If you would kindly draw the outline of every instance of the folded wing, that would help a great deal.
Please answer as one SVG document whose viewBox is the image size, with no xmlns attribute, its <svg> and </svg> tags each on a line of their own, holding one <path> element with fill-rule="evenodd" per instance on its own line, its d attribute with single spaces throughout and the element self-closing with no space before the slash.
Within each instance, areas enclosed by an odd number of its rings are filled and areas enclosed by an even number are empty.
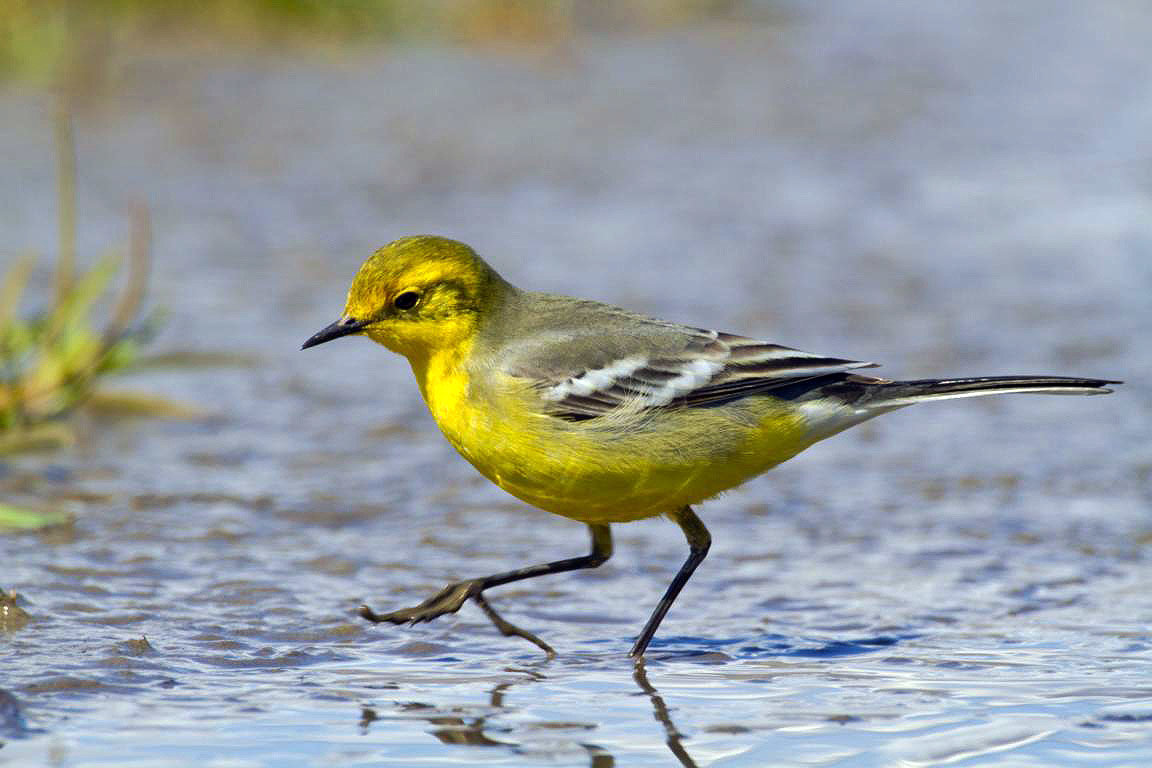
<svg viewBox="0 0 1152 768">
<path fill-rule="evenodd" d="M 774 390 L 814 378 L 876 365 L 869 363 L 825 356 L 722 332 L 653 323 L 646 334 L 633 335 L 623 345 L 618 338 L 604 345 L 616 353 L 606 360 L 594 335 L 580 335 L 569 342 L 581 353 L 558 354 L 555 340 L 549 347 L 549 354 L 538 359 L 521 357 L 506 368 L 511 375 L 532 380 L 547 414 L 573 421 L 597 418 L 623 409 L 634 410 L 717 406 L 754 395 L 771 394 Z"/>
</svg>

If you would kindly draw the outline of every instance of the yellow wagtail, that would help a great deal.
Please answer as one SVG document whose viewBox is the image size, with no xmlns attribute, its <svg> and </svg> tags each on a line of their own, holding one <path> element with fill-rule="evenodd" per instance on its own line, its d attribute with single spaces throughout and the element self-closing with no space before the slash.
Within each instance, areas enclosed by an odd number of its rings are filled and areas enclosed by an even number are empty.
<svg viewBox="0 0 1152 768">
<path fill-rule="evenodd" d="M 375 622 L 416 623 L 454 612 L 472 598 L 504 634 L 524 637 L 552 654 L 545 642 L 499 617 L 482 594 L 488 588 L 542 575 L 599 566 L 613 554 L 609 525 L 665 514 L 683 529 L 691 551 L 630 651 L 642 656 L 669 607 L 709 549 L 710 534 L 691 506 L 747 481 L 823 439 L 880 414 L 923 401 L 1004 393 L 1101 394 L 1115 381 L 1090 378 L 1019 376 L 896 381 L 856 373 L 875 364 L 818 355 L 735 335 L 668 323 L 598 302 L 520 290 L 505 281 L 467 245 L 434 235 L 402 238 L 376 251 L 360 268 L 351 287 L 343 316 L 305 341 L 304 349 L 347 335 L 362 334 L 408 359 L 428 408 L 450 443 L 489 480 L 533 506 L 589 525 L 592 551 L 587 555 L 453 583 L 417 606 L 382 615 L 362 606 L 361 616 Z"/>
</svg>

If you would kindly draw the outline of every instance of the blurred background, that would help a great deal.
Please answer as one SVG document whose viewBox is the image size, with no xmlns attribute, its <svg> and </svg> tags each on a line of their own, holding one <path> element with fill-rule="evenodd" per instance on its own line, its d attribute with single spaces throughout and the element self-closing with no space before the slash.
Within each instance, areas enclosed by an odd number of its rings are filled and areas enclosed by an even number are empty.
<svg viewBox="0 0 1152 768">
<path fill-rule="evenodd" d="M 1152 544 L 1152 143 L 1152 6 L 1142 1 L 913 4 L 882 0 L 488 0 L 204 0 L 0 0 L 0 765 L 597 765 L 975 765 L 995 754 L 1002 765 L 1144 765 L 1152 761 L 1149 548 Z M 584 527 L 532 510 L 485 483 L 437 434 L 403 360 L 355 338 L 299 353 L 303 339 L 339 316 L 350 277 L 374 247 L 424 231 L 469 241 L 510 281 L 838 356 L 881 362 L 891 377 L 1047 373 L 1127 379 L 1109 398 L 994 398 L 913 408 L 848 432 L 699 510 L 716 539 L 712 553 L 667 620 L 646 668 L 635 672 L 622 655 L 685 553 L 679 530 L 658 520 L 617 527 L 617 555 L 602 569 L 501 589 L 492 602 L 562 651 L 548 663 L 531 647 L 498 637 L 475 609 L 418 628 L 366 627 L 353 616 L 361 601 L 385 610 L 420 600 L 447 580 L 582 553 Z"/>
</svg>

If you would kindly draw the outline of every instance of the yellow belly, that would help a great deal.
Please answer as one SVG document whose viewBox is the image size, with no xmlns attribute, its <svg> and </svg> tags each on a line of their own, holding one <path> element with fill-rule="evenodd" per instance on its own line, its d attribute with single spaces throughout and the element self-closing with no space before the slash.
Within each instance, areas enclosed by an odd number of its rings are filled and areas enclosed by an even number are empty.
<svg viewBox="0 0 1152 768">
<path fill-rule="evenodd" d="M 710 414 L 696 420 L 697 411 L 669 411 L 661 419 L 675 422 L 621 437 L 608 437 L 591 428 L 556 431 L 531 444 L 501 439 L 480 443 L 465 441 L 456 447 L 487 477 L 514 496 L 544 510 L 585 522 L 627 522 L 665 513 L 702 501 L 734 487 L 784 461 L 807 446 L 788 419 L 775 415 L 764 419 L 754 427 L 743 427 L 741 434 L 715 439 L 718 418 Z"/>
<path fill-rule="evenodd" d="M 448 440 L 484 476 L 514 496 L 543 510 L 588 523 L 627 522 L 661 514 L 704 500 L 736 486 L 799 453 L 813 442 L 801 412 L 788 402 L 766 397 L 753 397 L 720 407 L 665 410 L 621 424 L 603 419 L 569 422 L 536 412 L 535 393 L 505 390 L 480 399 L 470 392 L 467 377 L 433 369 L 421 381 L 426 402 Z"/>
</svg>

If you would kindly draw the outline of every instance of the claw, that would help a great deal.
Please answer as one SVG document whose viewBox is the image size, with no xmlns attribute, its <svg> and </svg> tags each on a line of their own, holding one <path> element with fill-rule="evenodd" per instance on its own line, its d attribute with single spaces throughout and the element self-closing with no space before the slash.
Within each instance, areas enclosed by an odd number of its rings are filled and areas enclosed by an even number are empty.
<svg viewBox="0 0 1152 768">
<path fill-rule="evenodd" d="M 448 613 L 456 613 L 470 598 L 480 607 L 500 632 L 506 636 L 518 636 L 532 643 L 543 650 L 550 658 L 556 655 L 555 650 L 537 636 L 506 621 L 495 611 L 482 595 L 484 583 L 482 579 L 450 583 L 435 595 L 415 606 L 385 614 L 378 614 L 366 605 L 361 605 L 358 612 L 361 617 L 375 623 L 389 622 L 395 624 L 416 624 L 429 621 Z"/>
<path fill-rule="evenodd" d="M 457 612 L 467 600 L 475 597 L 480 594 L 482 584 L 479 579 L 450 583 L 434 596 L 415 606 L 385 614 L 378 614 L 366 605 L 360 606 L 359 616 L 375 623 L 389 622 L 395 624 L 414 624 L 430 621 L 443 615 Z"/>
</svg>

